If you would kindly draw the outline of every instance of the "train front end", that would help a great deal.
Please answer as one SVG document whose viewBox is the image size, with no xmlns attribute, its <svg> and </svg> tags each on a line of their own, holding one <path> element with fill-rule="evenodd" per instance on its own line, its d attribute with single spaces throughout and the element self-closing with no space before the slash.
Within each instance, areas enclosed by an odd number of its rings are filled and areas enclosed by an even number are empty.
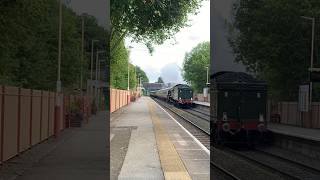
<svg viewBox="0 0 320 180">
<path fill-rule="evenodd" d="M 173 95 L 173 99 L 176 105 L 180 106 L 181 107 L 185 107 L 187 108 L 192 106 L 193 104 L 193 91 L 190 86 L 184 84 L 180 84 L 176 86 L 171 90 Z"/>
<path fill-rule="evenodd" d="M 228 74 L 229 78 L 222 78 L 218 81 L 214 81 L 214 90 L 213 95 L 215 103 L 214 102 L 215 109 L 214 114 L 213 131 L 215 142 L 226 144 L 235 144 L 235 143 L 252 145 L 264 140 L 267 136 L 268 133 L 267 128 L 266 115 L 267 93 L 267 85 L 263 82 L 252 79 L 246 74 L 241 73 L 239 74 Z M 235 79 L 230 78 L 234 76 Z"/>
</svg>

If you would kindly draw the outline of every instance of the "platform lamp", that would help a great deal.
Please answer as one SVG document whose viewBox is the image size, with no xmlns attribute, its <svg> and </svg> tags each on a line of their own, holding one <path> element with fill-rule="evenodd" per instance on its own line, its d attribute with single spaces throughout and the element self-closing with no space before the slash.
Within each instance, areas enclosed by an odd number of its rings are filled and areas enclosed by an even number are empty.
<svg viewBox="0 0 320 180">
<path fill-rule="evenodd" d="M 96 105 L 100 104 L 99 103 L 100 97 L 99 99 L 100 95 L 99 97 L 100 94 L 98 89 L 99 83 L 98 73 L 99 69 L 97 69 L 101 66 L 99 66 L 100 62 L 99 60 L 99 56 L 101 53 L 105 53 L 105 51 L 103 50 L 101 51 L 97 51 L 96 54 L 96 62 L 95 66 L 96 64 L 95 75 L 95 85 L 94 98 L 96 101 Z"/>
<path fill-rule="evenodd" d="M 127 89 L 129 92 L 130 88 L 130 77 L 129 72 L 130 74 L 129 70 L 130 62 L 128 58 L 128 63 L 127 72 L 128 70 L 127 74 L 128 72 L 127 78 L 128 76 Z M 133 47 L 131 46 L 128 47 L 129 49 L 133 49 Z"/>
<path fill-rule="evenodd" d="M 94 51 L 93 53 L 94 49 L 94 44 L 95 42 L 99 42 L 99 40 L 93 39 L 91 41 L 91 60 L 90 64 L 91 68 L 90 81 L 90 94 L 92 98 L 93 94 L 93 67 L 94 55 Z"/>
<path fill-rule="evenodd" d="M 57 137 L 60 130 L 60 121 L 62 117 L 62 113 L 61 109 L 62 105 L 61 94 L 61 56 L 61 51 L 62 37 L 61 39 L 62 33 L 62 0 L 59 0 L 59 24 L 58 43 L 58 67 L 57 74 L 56 91 L 56 95 L 55 112 L 54 131 L 54 136 Z"/>
<path fill-rule="evenodd" d="M 315 18 L 313 17 L 299 16 L 304 19 L 309 20 L 312 22 L 312 33 L 311 48 L 311 52 L 310 67 L 309 70 L 311 74 L 313 70 L 313 60 L 314 56 L 313 58 L 314 52 L 314 42 L 315 26 Z M 309 110 L 311 113 L 312 105 L 312 82 L 310 78 L 309 91 L 309 102 L 310 100 L 309 104 L 310 106 Z"/>
</svg>

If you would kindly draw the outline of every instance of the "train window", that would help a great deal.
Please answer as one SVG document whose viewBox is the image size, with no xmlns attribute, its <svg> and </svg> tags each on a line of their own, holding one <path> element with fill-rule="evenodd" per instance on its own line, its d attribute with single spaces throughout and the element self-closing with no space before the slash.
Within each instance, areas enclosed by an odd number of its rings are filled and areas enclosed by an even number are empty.
<svg viewBox="0 0 320 180">
<path fill-rule="evenodd" d="M 226 97 L 228 97 L 228 92 L 225 92 L 224 95 Z"/>
</svg>

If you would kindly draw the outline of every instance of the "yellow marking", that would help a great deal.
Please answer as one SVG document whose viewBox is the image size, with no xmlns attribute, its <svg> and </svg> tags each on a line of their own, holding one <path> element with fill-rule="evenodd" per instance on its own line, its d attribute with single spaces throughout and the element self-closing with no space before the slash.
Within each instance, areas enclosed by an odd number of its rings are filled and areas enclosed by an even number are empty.
<svg viewBox="0 0 320 180">
<path fill-rule="evenodd" d="M 149 100 L 148 104 L 151 117 L 154 127 L 156 139 L 157 147 L 158 145 L 159 156 L 165 179 L 168 180 L 191 180 L 191 178 L 184 165 L 181 159 L 169 137 L 162 125 L 160 120 L 157 114 L 155 113 L 154 108 L 154 104 L 150 103 L 150 101 Z"/>
</svg>

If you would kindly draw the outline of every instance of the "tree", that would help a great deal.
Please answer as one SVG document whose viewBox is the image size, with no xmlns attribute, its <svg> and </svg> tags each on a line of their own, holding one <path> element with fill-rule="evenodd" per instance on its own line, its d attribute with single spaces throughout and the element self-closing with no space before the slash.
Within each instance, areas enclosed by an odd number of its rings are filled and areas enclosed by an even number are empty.
<svg viewBox="0 0 320 180">
<path fill-rule="evenodd" d="M 149 82 L 149 80 L 145 72 L 138 66 L 136 66 L 136 75 L 138 78 L 141 77 L 141 81 L 147 83 Z"/>
<path fill-rule="evenodd" d="M 119 46 L 115 52 L 111 57 L 110 68 L 110 76 L 111 74 L 110 81 L 112 82 L 110 82 L 112 87 L 120 89 L 127 89 L 128 84 L 127 82 L 128 72 L 129 52 L 125 47 L 124 41 L 121 41 L 120 45 Z M 115 43 L 116 39 L 114 38 L 115 39 L 111 39 L 111 46 Z"/>
<path fill-rule="evenodd" d="M 187 25 L 188 15 L 191 13 L 195 13 L 203 0 L 143 0 L 139 1 L 131 0 L 111 0 L 111 10 L 112 36 L 115 35 L 119 38 L 117 42 L 120 42 L 126 36 L 131 36 L 136 41 L 145 42 L 150 50 L 152 51 L 151 43 L 162 44 L 167 39 L 171 37 L 181 29 Z M 114 47 L 111 47 L 111 55 L 118 44 L 116 43 Z"/>
<path fill-rule="evenodd" d="M 45 90 L 55 90 L 57 77 L 58 37 L 57 26 L 58 28 L 58 21 L 59 5 L 58 1 L 28 0 L 29 1 L 19 0 L 11 1 L 5 0 L 0 2 L 0 21 L 2 25 L 0 27 L 0 84 Z M 89 65 L 87 55 L 84 59 L 84 63 L 80 61 L 81 53 L 81 17 L 77 15 L 69 8 L 63 5 L 62 53 L 61 70 L 61 79 L 64 90 L 72 90 L 79 87 L 80 83 L 80 74 L 81 68 L 88 69 Z M 85 22 L 90 24 L 90 29 L 86 29 L 85 39 L 91 39 L 95 34 L 95 39 L 98 35 L 102 40 L 105 36 L 103 29 L 93 22 L 97 21 L 92 17 L 88 17 Z M 86 79 L 89 73 L 85 72 L 83 79 Z"/>
<path fill-rule="evenodd" d="M 163 77 L 159 77 L 157 81 L 157 83 L 164 83 L 163 79 L 161 78 Z"/>
<path fill-rule="evenodd" d="M 183 64 L 183 71 L 182 75 L 185 81 L 189 83 L 196 92 L 201 92 L 204 87 L 206 87 L 207 71 L 207 67 L 209 67 L 210 63 L 210 42 L 204 42 L 199 44 L 188 53 L 186 53 L 185 58 Z"/>
<path fill-rule="evenodd" d="M 310 57 L 311 27 L 311 22 L 301 18 L 301 16 L 319 17 L 320 13 L 320 2 L 316 0 L 308 0 L 304 1 L 296 0 L 242 0 L 234 5 L 234 21 L 231 26 L 230 37 L 230 42 L 236 57 L 236 61 L 240 62 L 247 66 L 249 71 L 255 72 L 261 78 L 265 79 L 269 85 L 269 89 L 274 97 L 284 100 L 297 100 L 298 90 L 298 85 L 306 81 L 308 77 L 307 69 L 310 65 L 309 61 Z M 316 36 L 316 47 L 318 46 L 319 36 Z M 319 23 L 316 23 L 316 29 L 319 29 Z M 318 54 L 316 49 L 315 54 Z"/>
</svg>

